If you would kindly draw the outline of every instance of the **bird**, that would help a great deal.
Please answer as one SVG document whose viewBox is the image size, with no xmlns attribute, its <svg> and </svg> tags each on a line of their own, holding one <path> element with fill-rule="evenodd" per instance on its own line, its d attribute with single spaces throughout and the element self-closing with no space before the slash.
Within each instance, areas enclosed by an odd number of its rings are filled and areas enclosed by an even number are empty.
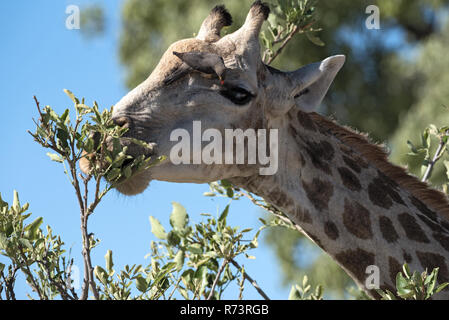
<svg viewBox="0 0 449 320">
<path fill-rule="evenodd" d="M 223 85 L 226 71 L 226 68 L 222 57 L 216 54 L 207 52 L 194 52 L 196 51 L 182 53 L 173 51 L 175 52 L 172 53 L 184 62 L 170 75 L 164 80 L 164 84 L 169 84 L 177 80 L 182 77 L 186 74 L 192 71 L 196 71 L 207 74 L 216 74 L 219 79 L 221 84 Z"/>
</svg>

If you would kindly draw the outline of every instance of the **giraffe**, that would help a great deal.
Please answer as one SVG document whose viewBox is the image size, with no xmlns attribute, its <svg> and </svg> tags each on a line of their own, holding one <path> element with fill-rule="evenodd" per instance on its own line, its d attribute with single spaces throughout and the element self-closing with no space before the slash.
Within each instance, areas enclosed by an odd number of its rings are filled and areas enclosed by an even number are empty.
<svg viewBox="0 0 449 320">
<path fill-rule="evenodd" d="M 303 233 L 327 253 L 371 296 L 378 298 L 377 292 L 365 287 L 367 266 L 379 267 L 380 287 L 394 292 L 395 277 L 404 261 L 414 270 L 439 268 L 440 281 L 449 281 L 449 204 L 446 196 L 407 174 L 405 170 L 388 162 L 387 154 L 382 147 L 370 142 L 367 136 L 335 122 L 315 112 L 345 60 L 344 56 L 336 55 L 291 72 L 283 72 L 265 65 L 260 58 L 259 32 L 269 13 L 269 7 L 257 0 L 252 6 L 242 27 L 233 33 L 220 38 L 221 28 L 232 24 L 232 18 L 224 6 L 216 6 L 204 21 L 196 38 L 180 40 L 170 46 L 150 76 L 117 103 L 113 112 L 115 123 L 129 128 L 122 142 L 134 156 L 144 152 L 147 156 L 168 155 L 174 142 L 169 140 L 170 132 L 179 127 L 192 132 L 192 121 L 200 120 L 204 128 L 215 128 L 222 131 L 226 128 L 278 129 L 279 136 L 278 147 L 279 151 L 278 170 L 274 175 L 258 175 L 260 164 L 250 165 L 197 164 L 175 165 L 168 160 L 130 178 L 116 187 L 118 191 L 129 196 L 144 192 L 151 180 L 178 182 L 203 183 L 224 179 L 261 197 L 283 212 L 302 229 Z M 179 53 L 196 52 L 219 56 L 226 67 L 224 81 L 203 65 L 200 59 L 192 64 L 182 60 Z M 154 145 L 153 149 L 144 151 L 130 143 L 126 136 L 142 139 Z M 80 164 L 83 171 L 88 172 L 90 163 L 84 158 Z M 443 290 L 435 298 L 449 298 L 448 290 Z M 182 65 L 183 72 L 177 72 Z"/>
</svg>

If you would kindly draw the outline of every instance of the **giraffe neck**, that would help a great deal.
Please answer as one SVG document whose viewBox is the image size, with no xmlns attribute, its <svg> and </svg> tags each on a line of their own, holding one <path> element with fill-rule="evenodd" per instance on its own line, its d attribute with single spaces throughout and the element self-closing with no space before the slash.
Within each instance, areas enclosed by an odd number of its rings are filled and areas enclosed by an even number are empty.
<svg viewBox="0 0 449 320">
<path fill-rule="evenodd" d="M 449 206 L 445 196 L 406 174 L 404 170 L 387 162 L 386 155 L 382 149 L 368 142 L 364 136 L 342 127 L 317 114 L 289 113 L 289 122 L 270 124 L 279 128 L 279 170 L 275 176 L 258 176 L 248 179 L 233 179 L 233 183 L 263 198 L 284 212 L 318 245 L 343 267 L 361 288 L 365 288 L 365 283 L 368 276 L 367 267 L 373 265 L 378 267 L 380 288 L 387 288 L 395 293 L 395 276 L 401 269 L 403 263 L 407 262 L 412 270 L 419 271 L 439 267 L 439 281 L 449 281 L 449 221 L 444 215 L 448 216 Z M 439 295 L 449 299 L 449 292 L 443 291 Z"/>
</svg>

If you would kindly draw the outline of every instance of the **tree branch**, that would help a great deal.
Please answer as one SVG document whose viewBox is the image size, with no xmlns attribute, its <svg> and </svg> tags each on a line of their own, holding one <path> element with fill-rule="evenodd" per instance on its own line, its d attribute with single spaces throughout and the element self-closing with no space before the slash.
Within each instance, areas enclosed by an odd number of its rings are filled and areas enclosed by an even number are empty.
<svg viewBox="0 0 449 320">
<path fill-rule="evenodd" d="M 432 160 L 430 161 L 424 174 L 421 181 L 426 182 L 430 177 L 433 169 L 435 165 L 441 157 L 443 148 L 444 148 L 447 143 L 447 142 L 444 141 L 443 137 L 449 135 L 449 130 L 444 133 L 444 135 L 439 137 L 439 144 L 437 149 Z"/>
<path fill-rule="evenodd" d="M 255 280 L 253 280 L 244 270 L 243 274 L 244 278 L 248 280 L 254 287 L 262 297 L 266 300 L 271 300 L 259 286 Z M 229 261 L 234 265 L 234 266 L 240 270 L 242 270 L 241 266 L 233 259 Z"/>
<path fill-rule="evenodd" d="M 23 262 L 24 268 L 21 268 L 24 273 L 28 276 L 28 278 L 30 285 L 34 291 L 39 295 L 40 300 L 48 300 L 48 296 L 44 293 L 46 292 L 41 292 L 41 291 L 38 284 L 37 284 L 35 279 L 30 269 L 28 264 L 28 260 L 23 251 L 23 249 L 21 245 L 19 245 L 18 248 L 20 252 L 20 256 L 23 260 Z"/>
<path fill-rule="evenodd" d="M 276 41 L 271 44 L 275 44 L 283 40 L 282 44 L 280 46 L 272 57 L 270 57 L 266 64 L 269 65 L 274 61 L 277 56 L 281 53 L 288 43 L 294 36 L 295 34 L 299 32 L 303 32 L 311 27 L 316 21 L 313 21 L 308 24 L 302 27 L 300 27 L 297 25 L 295 25 L 290 33 L 286 36 L 281 39 L 274 40 Z"/>
<path fill-rule="evenodd" d="M 229 262 L 227 259 L 223 259 L 223 261 L 219 269 L 215 278 L 209 295 L 206 300 L 211 300 L 213 296 L 215 289 L 215 288 L 218 283 L 220 277 L 226 266 Z"/>
</svg>

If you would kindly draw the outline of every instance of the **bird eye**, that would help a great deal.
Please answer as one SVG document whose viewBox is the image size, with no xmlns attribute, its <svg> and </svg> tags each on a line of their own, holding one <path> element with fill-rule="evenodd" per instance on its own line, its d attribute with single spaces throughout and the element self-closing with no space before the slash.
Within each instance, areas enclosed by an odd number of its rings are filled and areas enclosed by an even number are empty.
<svg viewBox="0 0 449 320">
<path fill-rule="evenodd" d="M 230 100 L 235 104 L 240 105 L 244 105 L 248 103 L 254 96 L 253 94 L 246 90 L 240 87 L 233 87 L 229 88 L 225 88 L 219 92 L 221 95 Z"/>
</svg>

